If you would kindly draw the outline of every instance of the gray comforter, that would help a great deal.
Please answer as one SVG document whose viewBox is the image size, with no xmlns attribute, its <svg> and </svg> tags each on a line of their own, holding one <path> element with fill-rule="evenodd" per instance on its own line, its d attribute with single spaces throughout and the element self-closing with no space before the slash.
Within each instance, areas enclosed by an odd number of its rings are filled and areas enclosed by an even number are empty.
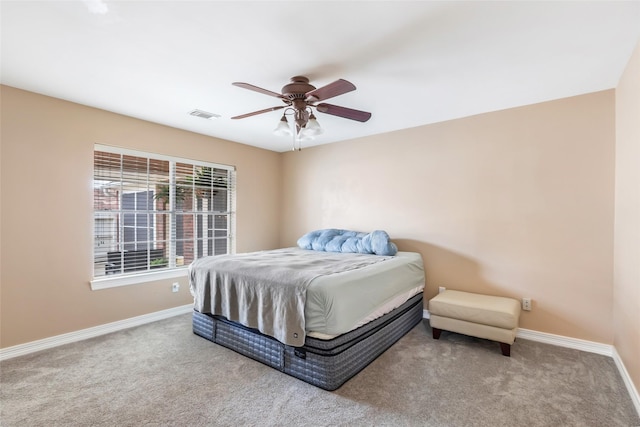
<svg viewBox="0 0 640 427">
<path fill-rule="evenodd" d="M 189 266 L 190 289 L 194 299 L 194 308 L 201 313 L 220 315 L 271 336 L 288 345 L 299 347 L 305 344 L 305 326 L 304 309 L 306 298 L 306 290 L 313 279 L 321 275 L 333 274 L 360 268 L 389 259 L 394 257 L 364 254 L 320 252 L 295 248 L 287 248 L 277 250 L 207 257 L 196 260 Z"/>
</svg>

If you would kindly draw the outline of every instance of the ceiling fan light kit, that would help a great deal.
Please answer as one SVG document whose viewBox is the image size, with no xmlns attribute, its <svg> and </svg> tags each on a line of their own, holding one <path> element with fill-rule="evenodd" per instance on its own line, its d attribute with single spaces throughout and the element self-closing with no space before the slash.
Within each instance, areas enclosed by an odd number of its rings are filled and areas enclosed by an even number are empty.
<svg viewBox="0 0 640 427">
<path fill-rule="evenodd" d="M 281 136 L 288 136 L 292 134 L 288 121 L 285 115 L 283 113 L 283 115 L 274 131 L 272 132 L 276 135 Z"/>
<path fill-rule="evenodd" d="M 293 149 L 296 150 L 296 142 L 298 142 L 298 150 L 300 150 L 299 141 L 309 140 L 323 132 L 313 112 L 313 107 L 319 112 L 362 122 L 366 122 L 371 117 L 371 113 L 330 104 L 323 103 L 317 104 L 318 102 L 347 93 L 356 89 L 355 85 L 343 79 L 339 79 L 325 86 L 317 88 L 310 84 L 308 78 L 303 76 L 294 76 L 289 83 L 282 88 L 281 94 L 243 82 L 234 82 L 233 85 L 281 99 L 286 106 L 277 106 L 233 117 L 231 119 L 240 119 L 276 110 L 285 109 L 279 123 L 274 131 L 275 135 L 293 136 Z M 288 116 L 293 118 L 289 121 Z"/>
<path fill-rule="evenodd" d="M 309 119 L 305 127 L 305 131 L 311 136 L 321 135 L 324 131 L 320 126 L 313 112 L 311 112 L 310 115 Z"/>
</svg>

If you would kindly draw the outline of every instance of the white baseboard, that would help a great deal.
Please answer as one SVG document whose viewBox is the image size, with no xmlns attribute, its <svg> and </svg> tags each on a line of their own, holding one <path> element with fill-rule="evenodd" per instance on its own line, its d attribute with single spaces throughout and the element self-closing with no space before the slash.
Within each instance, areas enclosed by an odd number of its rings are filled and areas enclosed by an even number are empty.
<svg viewBox="0 0 640 427">
<path fill-rule="evenodd" d="M 189 304 L 139 316 L 64 334 L 10 347 L 0 349 L 0 361 L 23 355 L 90 338 L 145 324 L 183 314 L 188 313 L 193 311 L 193 305 Z"/>
<path fill-rule="evenodd" d="M 612 357 L 624 382 L 638 414 L 640 417 L 640 396 L 623 362 L 617 352 L 614 346 L 590 341 L 541 332 L 519 328 L 516 337 L 572 349 L 589 352 Z M 429 311 L 425 309 L 423 312 L 423 318 L 430 319 Z"/>
<path fill-rule="evenodd" d="M 553 345 L 599 354 L 612 357 L 613 353 L 613 347 L 610 345 L 579 339 L 562 336 L 558 335 L 519 328 L 516 337 Z"/>
<path fill-rule="evenodd" d="M 612 357 L 613 355 L 613 346 L 574 338 L 573 338 L 520 328 L 519 327 L 516 337 L 573 349 L 604 355 Z M 430 314 L 428 310 L 424 308 L 423 313 L 423 318 L 428 319 L 430 318 Z"/>
</svg>

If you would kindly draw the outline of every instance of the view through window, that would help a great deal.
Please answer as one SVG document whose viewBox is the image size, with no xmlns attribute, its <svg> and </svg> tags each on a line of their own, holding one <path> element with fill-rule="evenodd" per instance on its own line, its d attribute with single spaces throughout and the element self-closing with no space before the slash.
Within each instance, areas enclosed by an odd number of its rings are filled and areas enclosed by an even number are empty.
<svg viewBox="0 0 640 427">
<path fill-rule="evenodd" d="M 231 253 L 233 245 L 235 174 L 234 167 L 149 154 L 103 146 L 96 146 L 94 153 L 93 197 L 94 201 L 94 278 L 145 273 L 160 270 L 183 268 L 194 260 L 204 256 Z"/>
</svg>

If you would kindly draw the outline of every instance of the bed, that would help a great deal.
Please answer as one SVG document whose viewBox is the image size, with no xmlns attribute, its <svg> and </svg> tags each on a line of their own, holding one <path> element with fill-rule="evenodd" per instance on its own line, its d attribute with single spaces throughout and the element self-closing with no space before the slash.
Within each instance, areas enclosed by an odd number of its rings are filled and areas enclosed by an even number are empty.
<svg viewBox="0 0 640 427">
<path fill-rule="evenodd" d="M 389 251 L 385 254 L 348 251 L 332 252 L 303 247 L 299 247 L 202 258 L 189 266 L 190 289 L 194 298 L 193 333 L 325 390 L 335 390 L 364 368 L 421 321 L 423 314 L 424 269 L 421 256 L 417 253 Z"/>
</svg>

